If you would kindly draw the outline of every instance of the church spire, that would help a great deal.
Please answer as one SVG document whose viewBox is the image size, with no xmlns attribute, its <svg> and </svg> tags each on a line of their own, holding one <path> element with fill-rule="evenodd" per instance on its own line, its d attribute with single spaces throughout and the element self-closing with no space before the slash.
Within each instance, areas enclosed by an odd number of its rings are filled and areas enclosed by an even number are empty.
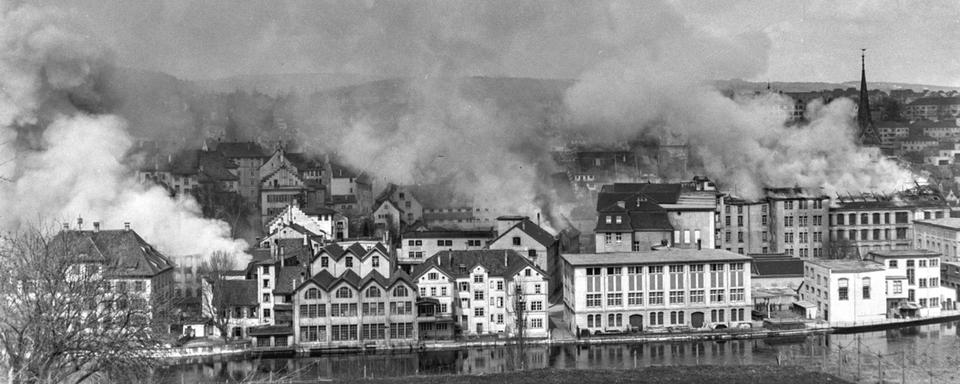
<svg viewBox="0 0 960 384">
<path fill-rule="evenodd" d="M 858 138 L 861 144 L 869 146 L 878 146 L 881 142 L 871 117 L 865 72 L 865 49 L 861 49 L 861 80 L 858 105 L 858 111 L 857 120 L 859 129 L 858 132 Z"/>
</svg>

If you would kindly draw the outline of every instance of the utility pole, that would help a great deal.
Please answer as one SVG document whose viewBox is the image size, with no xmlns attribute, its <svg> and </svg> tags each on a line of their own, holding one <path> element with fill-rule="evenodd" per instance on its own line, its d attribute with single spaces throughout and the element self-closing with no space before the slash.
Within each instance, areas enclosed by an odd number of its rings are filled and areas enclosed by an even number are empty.
<svg viewBox="0 0 960 384">
<path fill-rule="evenodd" d="M 857 338 L 857 373 L 856 380 L 859 381 L 861 377 L 861 337 L 858 333 Z"/>
</svg>

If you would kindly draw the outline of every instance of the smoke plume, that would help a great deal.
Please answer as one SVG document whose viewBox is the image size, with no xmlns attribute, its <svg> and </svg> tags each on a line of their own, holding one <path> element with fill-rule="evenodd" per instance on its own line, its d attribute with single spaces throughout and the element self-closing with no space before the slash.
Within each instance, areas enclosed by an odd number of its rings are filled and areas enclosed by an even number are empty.
<svg viewBox="0 0 960 384">
<path fill-rule="evenodd" d="M 191 199 L 171 199 L 161 187 L 140 185 L 122 160 L 132 144 L 121 117 L 96 113 L 89 106 L 98 104 L 98 81 L 109 68 L 111 55 L 87 36 L 86 31 L 61 12 L 27 5 L 18 7 L 0 4 L 0 91 L 0 151 L 2 155 L 0 171 L 0 229 L 14 231 L 21 226 L 49 220 L 72 221 L 79 216 L 87 223 L 99 221 L 104 229 L 119 228 L 126 221 L 149 242 L 168 255 L 208 254 L 216 250 L 223 250 L 244 258 L 245 243 L 228 238 L 229 229 L 225 223 L 202 218 L 197 203 Z"/>
</svg>

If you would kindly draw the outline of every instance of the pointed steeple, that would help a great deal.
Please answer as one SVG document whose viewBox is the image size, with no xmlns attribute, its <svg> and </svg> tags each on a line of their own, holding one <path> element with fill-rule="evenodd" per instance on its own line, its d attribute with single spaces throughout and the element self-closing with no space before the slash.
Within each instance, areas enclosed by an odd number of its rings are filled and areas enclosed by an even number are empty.
<svg viewBox="0 0 960 384">
<path fill-rule="evenodd" d="M 858 132 L 858 139 L 862 145 L 869 146 L 879 146 L 881 142 L 875 126 L 872 120 L 870 113 L 869 101 L 865 73 L 865 49 L 862 49 L 861 62 L 861 80 L 859 96 L 857 121 L 859 129 Z"/>
</svg>

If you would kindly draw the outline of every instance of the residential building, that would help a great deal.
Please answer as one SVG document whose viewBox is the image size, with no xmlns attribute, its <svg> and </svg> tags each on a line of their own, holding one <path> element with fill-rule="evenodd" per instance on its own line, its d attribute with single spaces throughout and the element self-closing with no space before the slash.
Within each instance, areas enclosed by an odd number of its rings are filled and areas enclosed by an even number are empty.
<svg viewBox="0 0 960 384">
<path fill-rule="evenodd" d="M 414 195 L 410 188 L 389 183 L 385 189 L 375 200 L 374 206 L 377 207 L 384 201 L 390 200 L 398 211 L 402 212 L 402 216 L 397 219 L 408 225 L 423 220 L 424 209 L 421 203 Z"/>
<path fill-rule="evenodd" d="M 914 222 L 914 243 L 916 248 L 931 250 L 938 252 L 943 256 L 943 260 L 956 262 L 960 261 L 958 253 L 958 249 L 960 249 L 960 218 L 944 217 L 930 220 L 919 220 Z"/>
<path fill-rule="evenodd" d="M 416 309 L 416 288 L 408 275 L 396 269 L 382 244 L 366 249 L 356 243 L 345 249 L 336 244 L 329 245 L 320 250 L 310 267 L 313 276 L 296 287 L 293 301 L 296 343 L 302 348 L 313 349 L 326 349 L 346 347 L 415 345 L 418 339 L 418 327 Z"/>
<path fill-rule="evenodd" d="M 723 250 L 708 248 L 700 249 L 666 248 L 652 251 L 585 254 L 563 254 L 563 300 L 568 312 L 565 316 L 573 332 L 596 334 L 602 333 L 664 329 L 670 327 L 693 328 L 727 328 L 751 321 L 751 258 Z"/>
<path fill-rule="evenodd" d="M 828 321 L 833 324 L 843 324 L 859 322 L 875 322 L 887 318 L 887 304 L 886 269 L 883 264 L 873 261 L 866 261 L 839 259 L 804 259 L 805 278 L 803 288 L 800 293 L 801 302 L 796 303 L 803 306 L 812 305 L 816 309 L 810 313 L 814 317 Z M 897 297 L 892 291 L 890 296 Z"/>
<path fill-rule="evenodd" d="M 372 212 L 374 200 L 372 193 L 372 185 L 366 175 L 355 172 L 341 164 L 333 163 L 327 158 L 325 162 L 325 170 L 323 174 L 323 184 L 328 187 L 328 206 L 349 216 L 354 215 L 366 215 Z"/>
<path fill-rule="evenodd" d="M 895 121 L 880 121 L 875 123 L 879 135 L 883 146 L 889 148 L 895 148 L 899 146 L 898 143 L 909 136 L 910 130 L 907 123 Z"/>
<path fill-rule="evenodd" d="M 202 281 L 202 309 L 203 317 L 210 319 L 214 318 L 214 312 L 220 312 L 221 316 L 226 316 L 224 332 L 227 332 L 228 338 L 237 339 L 252 339 L 249 330 L 261 325 L 258 296 L 257 295 L 257 281 L 252 279 L 223 279 L 211 280 L 205 277 Z M 209 322 L 204 324 L 204 335 L 221 336 L 221 330 Z M 220 296 L 214 297 L 214 293 Z"/>
<path fill-rule="evenodd" d="M 829 245 L 828 237 L 830 200 L 827 196 L 815 193 L 810 193 L 799 188 L 766 188 L 765 193 L 769 206 L 769 253 L 778 253 L 805 258 L 825 256 Z"/>
<path fill-rule="evenodd" d="M 718 208 L 716 187 L 708 179 L 694 178 L 693 182 L 670 184 L 641 183 L 637 184 L 618 183 L 603 186 L 597 198 L 596 252 L 600 253 L 611 252 L 640 251 L 641 244 L 665 244 L 679 248 L 714 248 L 715 216 Z"/>
<path fill-rule="evenodd" d="M 338 240 L 349 238 L 349 222 L 347 217 L 336 211 L 331 209 L 319 207 L 303 207 L 295 200 L 274 216 L 266 225 L 268 234 L 273 234 L 277 232 L 282 228 L 293 224 L 301 227 L 310 233 L 316 234 L 321 236 L 325 239 Z"/>
<path fill-rule="evenodd" d="M 426 259 L 443 250 L 477 250 L 485 248 L 489 242 L 495 238 L 496 232 L 491 230 L 418 230 L 405 232 L 401 237 L 401 246 L 397 256 L 397 262 L 401 268 L 411 273 L 414 266 L 420 264 Z"/>
<path fill-rule="evenodd" d="M 239 192 L 238 166 L 230 159 L 223 157 L 221 153 L 204 150 L 183 150 L 174 154 L 164 155 L 157 153 L 147 154 L 141 166 L 137 169 L 136 178 L 142 183 L 150 182 L 163 187 L 172 195 L 186 195 L 197 194 L 202 191 L 211 192 Z"/>
<path fill-rule="evenodd" d="M 84 268 L 86 273 L 101 273 L 104 280 L 109 281 L 117 291 L 126 292 L 132 305 L 150 309 L 150 314 L 153 319 L 169 318 L 169 304 L 174 292 L 174 273 L 175 265 L 170 259 L 148 243 L 125 223 L 125 229 L 117 230 L 101 230 L 99 222 L 94 222 L 92 230 L 70 229 L 66 227 L 50 240 L 51 247 L 56 246 L 78 253 L 78 258 L 83 260 L 83 265 L 72 268 Z"/>
<path fill-rule="evenodd" d="M 546 273 L 525 257 L 513 250 L 455 250 L 438 252 L 416 267 L 412 276 L 417 284 L 419 297 L 436 300 L 438 304 L 432 326 L 424 326 L 435 334 L 438 327 L 457 326 L 456 334 L 471 335 L 502 334 L 506 336 L 515 336 L 519 325 L 523 327 L 524 335 L 535 338 L 549 337 L 548 303 L 549 282 Z M 522 313 L 523 318 L 517 321 L 517 313 Z"/>
<path fill-rule="evenodd" d="M 944 307 L 946 309 L 957 309 L 957 301 L 960 296 L 960 262 L 952 261 L 941 261 L 941 282 L 942 286 L 953 290 L 951 297 L 948 292 L 947 302 Z"/>
<path fill-rule="evenodd" d="M 957 294 L 953 288 L 945 287 L 940 285 L 941 271 L 940 263 L 941 257 L 940 253 L 926 250 L 914 249 L 905 250 L 886 250 L 872 251 L 867 254 L 866 259 L 876 262 L 886 266 L 887 302 L 887 311 L 888 317 L 939 316 L 942 308 L 954 302 Z"/>
<path fill-rule="evenodd" d="M 913 129 L 917 129 L 922 131 L 923 135 L 939 140 L 960 138 L 960 125 L 957 124 L 957 117 L 938 121 L 926 120 L 919 120 L 914 122 L 909 126 Z"/>
<path fill-rule="evenodd" d="M 921 246 L 914 244 L 914 222 L 918 220 L 940 219 L 949 216 L 950 208 L 939 193 L 926 187 L 917 189 L 892 196 L 878 195 L 840 196 L 830 208 L 830 240 L 837 242 L 831 251 L 838 255 L 845 254 L 849 251 L 863 256 L 869 251 L 908 249 Z"/>
<path fill-rule="evenodd" d="M 911 120 L 919 120 L 924 119 L 937 121 L 943 119 L 955 119 L 960 117 L 960 97 L 924 97 L 915 100 L 907 104 L 904 108 L 904 116 Z"/>
<path fill-rule="evenodd" d="M 290 159 L 281 146 L 260 168 L 261 179 L 260 188 L 260 207 L 263 226 L 293 203 L 309 207 L 321 207 L 325 201 L 325 189 L 320 180 L 318 173 L 319 166 L 312 162 L 300 164 L 304 169 L 299 169 Z M 302 160 L 302 155 L 294 157 Z"/>
<path fill-rule="evenodd" d="M 555 291 L 559 289 L 560 283 L 560 242 L 558 238 L 545 230 L 525 216 L 502 216 L 497 218 L 496 237 L 488 243 L 487 248 L 493 250 L 513 250 L 530 261 L 550 277 L 551 286 Z M 548 292 L 552 294 L 557 292 Z"/>
<path fill-rule="evenodd" d="M 264 161 L 269 157 L 267 153 L 259 144 L 252 142 L 213 142 L 204 144 L 210 149 L 219 153 L 224 157 L 233 161 L 237 166 L 236 172 L 238 179 L 238 191 L 248 202 L 259 204 L 261 179 L 260 168 Z"/>
</svg>

